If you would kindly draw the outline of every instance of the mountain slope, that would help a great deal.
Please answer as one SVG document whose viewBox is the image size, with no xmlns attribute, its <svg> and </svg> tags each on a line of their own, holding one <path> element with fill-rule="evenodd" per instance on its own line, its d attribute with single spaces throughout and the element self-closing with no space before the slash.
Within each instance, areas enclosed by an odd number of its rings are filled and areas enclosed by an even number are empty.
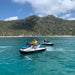
<svg viewBox="0 0 75 75">
<path fill-rule="evenodd" d="M 36 36 L 44 35 L 42 36 L 51 35 L 75 35 L 75 21 L 71 21 L 65 20 L 58 18 L 55 17 L 51 15 L 45 16 L 47 17 L 41 17 L 43 18 L 34 15 L 32 16 L 31 16 L 21 20 L 7 21 L 0 21 L 0 36 L 15 36 L 24 35 L 22 36 L 26 35 L 24 36 L 29 35 L 33 35 L 31 36 L 38 35 Z"/>
</svg>

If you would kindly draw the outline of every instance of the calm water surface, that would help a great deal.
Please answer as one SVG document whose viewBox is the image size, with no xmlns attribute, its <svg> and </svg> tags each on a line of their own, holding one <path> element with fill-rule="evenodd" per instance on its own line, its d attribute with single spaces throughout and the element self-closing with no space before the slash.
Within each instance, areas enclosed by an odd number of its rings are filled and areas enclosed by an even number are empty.
<svg viewBox="0 0 75 75">
<path fill-rule="evenodd" d="M 19 53 L 19 49 L 24 46 L 27 42 L 31 42 L 32 41 L 34 37 L 11 37 L 13 38 L 9 37 L 4 37 L 0 38 L 0 75 L 75 75 L 75 37 L 46 37 L 46 38 L 51 41 L 56 45 L 52 46 L 43 46 L 41 47 L 46 47 L 47 50 L 43 52 L 40 53 L 30 54 L 23 55 Z M 37 37 L 36 38 L 38 41 L 38 43 L 42 42 L 45 37 Z"/>
</svg>

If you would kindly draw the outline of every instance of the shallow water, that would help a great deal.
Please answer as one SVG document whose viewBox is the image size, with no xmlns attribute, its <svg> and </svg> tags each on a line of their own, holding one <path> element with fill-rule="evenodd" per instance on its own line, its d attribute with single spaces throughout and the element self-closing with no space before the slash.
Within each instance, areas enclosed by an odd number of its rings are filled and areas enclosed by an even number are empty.
<svg viewBox="0 0 75 75">
<path fill-rule="evenodd" d="M 31 42 L 34 38 L 35 37 L 11 37 L 13 38 L 9 37 L 3 37 L 1 38 L 0 39 L 0 74 L 3 75 L 75 75 L 75 37 L 36 37 L 36 38 L 38 41 L 38 43 L 42 42 L 44 38 L 46 38 L 51 41 L 56 45 L 52 46 L 43 46 L 41 47 L 46 47 L 47 50 L 43 52 L 23 55 L 19 53 L 19 49 L 25 45 L 26 45 L 27 42 Z"/>
</svg>

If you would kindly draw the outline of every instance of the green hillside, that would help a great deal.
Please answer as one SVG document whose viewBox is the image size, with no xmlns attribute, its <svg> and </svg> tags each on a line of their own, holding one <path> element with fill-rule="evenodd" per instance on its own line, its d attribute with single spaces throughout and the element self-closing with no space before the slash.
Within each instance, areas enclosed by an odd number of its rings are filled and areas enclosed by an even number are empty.
<svg viewBox="0 0 75 75">
<path fill-rule="evenodd" d="M 31 16 L 21 20 L 7 21 L 0 21 L 0 36 L 20 36 L 21 35 L 25 36 L 28 35 L 26 36 L 30 35 L 35 36 L 35 35 L 39 36 L 44 35 L 42 36 L 53 35 L 75 35 L 75 21 L 71 21 L 65 20 L 58 18 L 55 17 L 51 15 L 45 17 L 41 17 L 43 18 L 34 15 L 32 16 Z"/>
</svg>

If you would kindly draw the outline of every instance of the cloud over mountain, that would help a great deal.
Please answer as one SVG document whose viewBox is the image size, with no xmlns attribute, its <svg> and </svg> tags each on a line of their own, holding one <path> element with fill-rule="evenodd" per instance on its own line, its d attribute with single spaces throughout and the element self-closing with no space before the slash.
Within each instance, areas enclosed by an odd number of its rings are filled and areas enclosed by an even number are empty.
<svg viewBox="0 0 75 75">
<path fill-rule="evenodd" d="M 4 19 L 4 21 L 8 21 L 17 20 L 19 18 L 16 16 L 12 17 L 11 17 Z"/>
<path fill-rule="evenodd" d="M 62 13 L 66 13 L 71 10 L 75 10 L 75 0 L 38 0 L 40 1 L 36 0 L 13 0 L 14 2 L 19 3 L 23 3 L 23 4 L 27 2 L 32 5 L 33 8 L 35 13 L 46 15 L 55 15 L 56 16 L 61 14 Z"/>
</svg>

